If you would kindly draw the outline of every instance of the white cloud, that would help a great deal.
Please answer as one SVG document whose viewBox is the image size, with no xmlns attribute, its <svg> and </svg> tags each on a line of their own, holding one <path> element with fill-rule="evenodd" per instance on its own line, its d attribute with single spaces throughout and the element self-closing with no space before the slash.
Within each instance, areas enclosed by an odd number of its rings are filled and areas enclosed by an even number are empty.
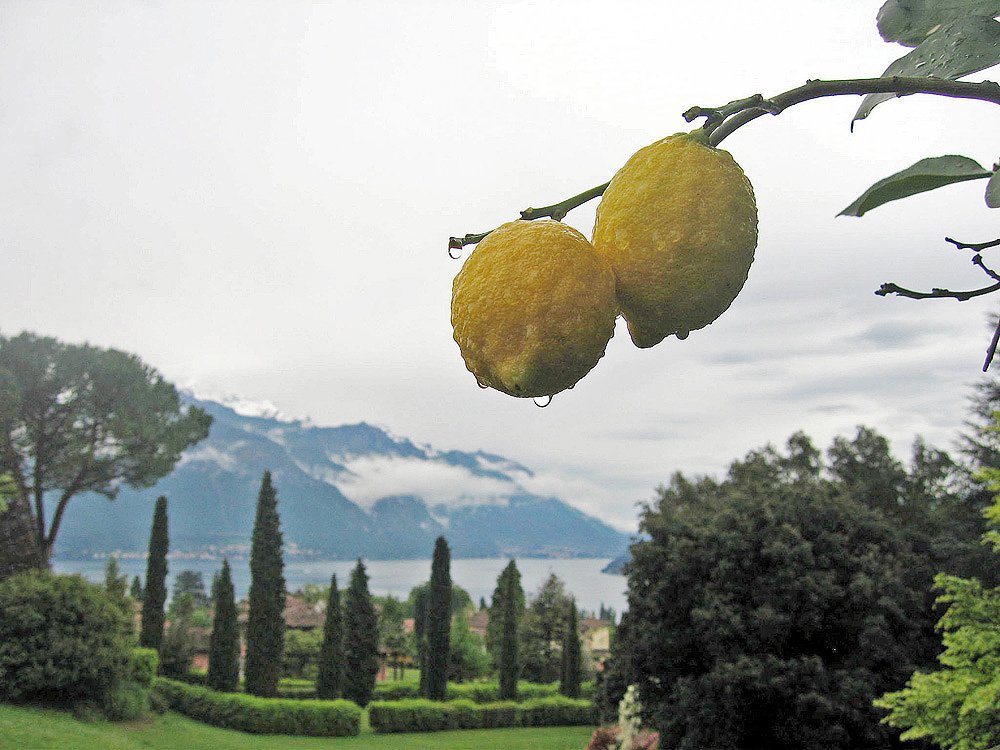
<svg viewBox="0 0 1000 750">
<path fill-rule="evenodd" d="M 451 510 L 464 506 L 507 503 L 510 496 L 518 491 L 518 485 L 493 478 L 476 476 L 466 469 L 441 462 L 412 458 L 376 456 L 355 457 L 345 463 L 350 474 L 324 480 L 337 486 L 346 497 L 367 511 L 381 498 L 396 495 L 415 495 L 423 499 L 428 508 L 441 508 Z"/>
<path fill-rule="evenodd" d="M 178 466 L 194 462 L 208 462 L 216 464 L 225 471 L 232 471 L 238 468 L 239 462 L 233 454 L 220 451 L 212 446 L 206 444 L 202 444 L 189 449 L 182 454 Z M 242 441 L 231 444 L 230 449 L 235 449 L 241 446 Z"/>
</svg>

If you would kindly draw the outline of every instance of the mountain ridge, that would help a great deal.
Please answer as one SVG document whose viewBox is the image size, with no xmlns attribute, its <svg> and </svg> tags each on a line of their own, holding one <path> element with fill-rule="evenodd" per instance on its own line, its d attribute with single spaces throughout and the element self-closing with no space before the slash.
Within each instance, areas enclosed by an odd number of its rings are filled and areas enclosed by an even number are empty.
<svg viewBox="0 0 1000 750">
<path fill-rule="evenodd" d="M 626 549 L 629 537 L 559 498 L 534 494 L 524 484 L 536 476 L 527 466 L 485 451 L 436 450 L 366 422 L 322 428 L 305 419 L 286 419 L 272 406 L 242 414 L 230 405 L 187 394 L 184 402 L 207 410 L 215 419 L 208 438 L 185 452 L 172 473 L 148 489 L 123 488 L 114 502 L 97 496 L 81 496 L 69 504 L 56 546 L 55 555 L 64 559 L 145 552 L 154 498 L 167 496 L 171 551 L 198 556 L 244 555 L 248 552 L 259 482 L 264 471 L 270 471 L 276 489 L 286 556 L 317 559 L 404 559 L 429 557 L 436 536 L 445 535 L 455 557 L 614 557 Z"/>
</svg>

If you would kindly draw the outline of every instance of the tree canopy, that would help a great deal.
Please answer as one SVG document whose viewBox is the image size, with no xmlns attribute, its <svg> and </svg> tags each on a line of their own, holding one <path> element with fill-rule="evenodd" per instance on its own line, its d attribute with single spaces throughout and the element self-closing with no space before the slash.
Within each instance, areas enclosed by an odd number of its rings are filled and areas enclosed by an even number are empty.
<svg viewBox="0 0 1000 750">
<path fill-rule="evenodd" d="M 768 446 L 731 465 L 725 480 L 674 476 L 642 514 L 641 531 L 649 538 L 634 545 L 628 566 L 629 608 L 615 643 L 606 686 L 638 685 L 646 719 L 660 734 L 665 746 L 681 748 L 817 748 L 824 747 L 883 748 L 895 742 L 893 730 L 881 724 L 871 701 L 883 692 L 899 688 L 914 669 L 932 663 L 936 650 L 928 591 L 937 565 L 950 566 L 948 538 L 954 531 L 941 521 L 961 498 L 943 478 L 951 475 L 943 455 L 918 444 L 910 469 L 893 459 L 886 439 L 864 427 L 852 439 L 837 438 L 825 463 L 806 435 L 794 434 L 783 452 Z"/>
<path fill-rule="evenodd" d="M 114 349 L 64 343 L 52 338 L 25 332 L 13 337 L 0 336 L 0 472 L 9 473 L 24 504 L 22 512 L 29 512 L 36 543 L 45 559 L 50 558 L 67 503 L 80 493 L 93 492 L 113 500 L 122 484 L 147 488 L 171 471 L 185 449 L 207 436 L 212 418 L 198 407 L 182 407 L 177 390 L 154 369 L 134 355 Z M 54 496 L 54 508 L 45 508 L 50 496 Z"/>
</svg>

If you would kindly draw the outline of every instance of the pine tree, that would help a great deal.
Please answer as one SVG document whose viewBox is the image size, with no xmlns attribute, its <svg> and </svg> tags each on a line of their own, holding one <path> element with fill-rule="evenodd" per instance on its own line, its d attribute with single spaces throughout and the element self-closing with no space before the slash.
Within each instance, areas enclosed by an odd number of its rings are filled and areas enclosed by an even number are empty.
<svg viewBox="0 0 1000 750">
<path fill-rule="evenodd" d="M 520 637 L 519 652 L 521 678 L 534 682 L 547 683 L 559 680 L 561 672 L 561 655 L 558 644 L 565 630 L 565 622 L 570 600 L 565 591 L 565 583 L 551 572 L 533 597 L 526 610 L 519 633 Z"/>
<path fill-rule="evenodd" d="M 517 686 L 519 675 L 518 631 L 520 618 L 524 610 L 524 594 L 520 582 L 520 573 L 512 559 L 499 576 L 497 586 L 493 596 L 493 605 L 490 611 L 490 626 L 494 627 L 495 637 L 494 662 L 499 674 L 499 682 L 500 700 L 517 700 Z"/>
<path fill-rule="evenodd" d="M 146 585 L 143 597 L 142 617 L 140 635 L 140 646 L 160 650 L 164 636 L 165 616 L 167 562 L 166 558 L 169 546 L 168 532 L 167 499 L 164 495 L 156 500 L 148 550 L 146 577 Z"/>
<path fill-rule="evenodd" d="M 560 684 L 560 693 L 571 698 L 579 698 L 581 683 L 581 646 L 578 629 L 578 615 L 575 601 L 571 599 L 567 611 L 566 625 L 562 641 L 562 666 Z"/>
<path fill-rule="evenodd" d="M 343 617 L 344 629 L 344 678 L 343 697 L 363 707 L 370 703 L 379 666 L 377 617 L 368 587 L 368 577 L 361 558 L 352 572 L 350 583 L 345 596 Z"/>
<path fill-rule="evenodd" d="M 129 593 L 132 599 L 137 602 L 142 602 L 144 593 L 140 578 L 137 575 L 133 577 Z"/>
<path fill-rule="evenodd" d="M 239 676 L 239 632 L 234 589 L 228 560 L 224 559 L 220 575 L 214 579 L 212 595 L 214 604 L 213 626 L 210 637 L 207 686 L 215 690 L 225 692 L 235 692 L 238 686 Z"/>
<path fill-rule="evenodd" d="M 427 644 L 426 666 L 427 670 L 426 697 L 435 700 L 444 700 L 446 696 L 448 659 L 450 643 L 451 615 L 451 601 L 450 552 L 445 537 L 437 537 L 433 557 L 425 629 Z"/>
<path fill-rule="evenodd" d="M 128 598 L 128 580 L 127 575 L 121 573 L 117 556 L 113 555 L 109 558 L 105 568 L 105 573 L 104 588 L 115 601 L 124 609 L 131 613 L 131 604 Z"/>
<path fill-rule="evenodd" d="M 270 471 L 264 473 L 258 498 L 251 548 L 250 564 L 251 576 L 246 642 L 245 688 L 249 694 L 267 697 L 275 695 L 281 668 L 284 638 L 285 583 L 283 573 L 282 539 L 276 492 L 271 483 Z"/>
<path fill-rule="evenodd" d="M 195 651 L 195 645 L 192 632 L 195 604 L 192 596 L 187 593 L 174 594 L 169 613 L 169 626 L 166 630 L 159 652 L 159 669 L 163 675 L 177 679 L 183 679 L 190 669 Z"/>
<path fill-rule="evenodd" d="M 316 685 L 317 697 L 327 699 L 341 698 L 343 692 L 344 672 L 344 645 L 343 618 L 340 603 L 340 596 L 337 584 L 336 574 L 332 575 L 330 586 L 330 592 L 327 605 Z"/>
</svg>

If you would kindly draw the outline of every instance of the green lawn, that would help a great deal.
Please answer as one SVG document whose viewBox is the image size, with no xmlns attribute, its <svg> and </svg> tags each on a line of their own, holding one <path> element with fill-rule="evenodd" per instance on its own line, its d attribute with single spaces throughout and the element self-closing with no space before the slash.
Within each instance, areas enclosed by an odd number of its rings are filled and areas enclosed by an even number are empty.
<svg viewBox="0 0 1000 750">
<path fill-rule="evenodd" d="M 416 734 L 377 735 L 367 734 L 350 738 L 316 738 L 252 735 L 206 726 L 176 714 L 157 717 L 148 722 L 127 724 L 83 723 L 66 713 L 44 709 L 29 709 L 0 704 L 0 750 L 362 750 L 479 750 L 483 748 L 496 750 L 584 750 L 593 731 L 586 727 L 562 727 L 458 731 Z"/>
</svg>

